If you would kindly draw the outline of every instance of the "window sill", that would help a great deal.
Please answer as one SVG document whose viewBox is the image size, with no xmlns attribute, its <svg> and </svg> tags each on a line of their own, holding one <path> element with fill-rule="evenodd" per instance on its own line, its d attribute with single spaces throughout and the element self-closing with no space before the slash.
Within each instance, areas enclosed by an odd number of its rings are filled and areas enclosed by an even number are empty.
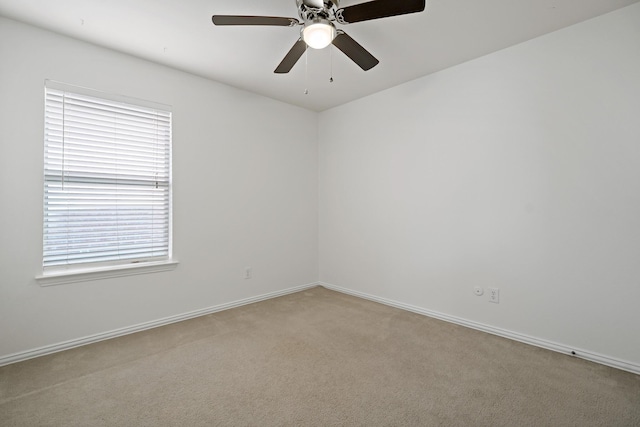
<svg viewBox="0 0 640 427">
<path fill-rule="evenodd" d="M 175 260 L 162 261 L 145 263 L 124 265 L 90 269 L 78 269 L 74 270 L 50 272 L 36 277 L 36 280 L 40 286 L 52 286 L 71 283 L 90 281 L 117 277 L 137 275 L 157 272 L 174 270 L 177 266 L 179 262 Z"/>
</svg>

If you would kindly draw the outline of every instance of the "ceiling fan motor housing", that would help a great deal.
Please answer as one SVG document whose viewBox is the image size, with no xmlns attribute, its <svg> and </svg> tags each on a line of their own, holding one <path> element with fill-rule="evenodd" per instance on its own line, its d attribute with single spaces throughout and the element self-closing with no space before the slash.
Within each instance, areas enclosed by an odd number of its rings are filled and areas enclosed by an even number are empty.
<svg viewBox="0 0 640 427">
<path fill-rule="evenodd" d="M 296 0 L 300 18 L 306 23 L 318 18 L 330 20 L 334 20 L 336 11 L 339 6 L 339 0 Z"/>
</svg>

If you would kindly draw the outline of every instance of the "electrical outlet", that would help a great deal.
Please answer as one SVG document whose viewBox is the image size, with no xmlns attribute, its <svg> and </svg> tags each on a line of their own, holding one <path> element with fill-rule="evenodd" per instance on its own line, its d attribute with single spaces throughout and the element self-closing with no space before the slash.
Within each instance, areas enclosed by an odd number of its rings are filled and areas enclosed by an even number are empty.
<svg viewBox="0 0 640 427">
<path fill-rule="evenodd" d="M 244 279 L 251 279 L 252 277 L 252 268 L 250 267 L 245 267 L 245 270 Z"/>
<path fill-rule="evenodd" d="M 499 303 L 500 291 L 498 288 L 488 288 L 489 294 L 489 301 L 495 303 Z"/>
</svg>

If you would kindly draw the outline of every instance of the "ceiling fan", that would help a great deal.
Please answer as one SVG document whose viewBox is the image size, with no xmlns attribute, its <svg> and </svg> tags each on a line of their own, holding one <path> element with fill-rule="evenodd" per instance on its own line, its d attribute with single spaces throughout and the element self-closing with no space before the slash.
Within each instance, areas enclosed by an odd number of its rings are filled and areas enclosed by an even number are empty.
<svg viewBox="0 0 640 427">
<path fill-rule="evenodd" d="M 280 74 L 289 72 L 305 51 L 308 46 L 315 49 L 322 49 L 332 44 L 340 50 L 365 71 L 371 69 L 380 62 L 364 48 L 342 30 L 336 28 L 335 23 L 344 25 L 364 21 L 412 13 L 421 12 L 425 9 L 425 0 L 375 0 L 342 8 L 339 8 L 339 0 L 296 0 L 299 16 L 302 22 L 295 18 L 263 16 L 212 15 L 212 20 L 215 25 L 222 26 L 252 25 L 293 27 L 303 26 L 300 32 L 300 37 L 283 59 L 274 72 Z"/>
</svg>

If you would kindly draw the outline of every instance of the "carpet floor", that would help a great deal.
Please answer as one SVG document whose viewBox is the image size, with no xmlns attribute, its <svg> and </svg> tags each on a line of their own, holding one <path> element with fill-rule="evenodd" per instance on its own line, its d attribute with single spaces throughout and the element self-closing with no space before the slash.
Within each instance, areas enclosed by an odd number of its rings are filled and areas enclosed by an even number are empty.
<svg viewBox="0 0 640 427">
<path fill-rule="evenodd" d="M 640 376 L 317 287 L 301 292 L 90 345 L 2 367 L 0 371 L 0 425 L 7 426 L 575 426 L 640 426 Z"/>
</svg>

